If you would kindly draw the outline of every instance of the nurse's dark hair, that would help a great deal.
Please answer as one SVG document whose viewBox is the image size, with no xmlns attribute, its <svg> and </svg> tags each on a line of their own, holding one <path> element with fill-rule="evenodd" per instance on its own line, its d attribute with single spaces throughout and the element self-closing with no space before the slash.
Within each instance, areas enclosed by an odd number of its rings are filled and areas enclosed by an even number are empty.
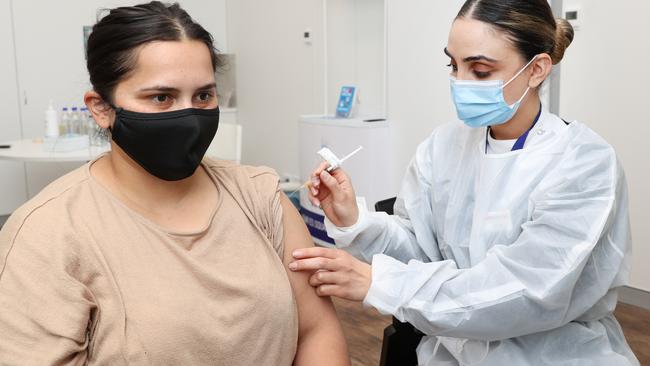
<svg viewBox="0 0 650 366">
<path fill-rule="evenodd" d="M 555 19 L 550 6 L 547 0 L 467 0 L 458 14 L 457 18 L 465 18 L 478 20 L 490 24 L 505 33 L 526 60 L 530 60 L 535 56 L 542 53 L 549 54 L 554 64 L 558 64 L 562 59 L 566 50 L 572 42 L 574 37 L 574 30 L 570 23 L 563 19 Z"/>
<path fill-rule="evenodd" d="M 213 36 L 192 18 L 178 3 L 170 4 L 154 1 L 144 4 L 101 10 L 98 16 L 98 21 L 93 27 L 87 43 L 87 67 L 93 89 L 102 97 L 105 102 L 113 103 L 112 99 L 115 88 L 119 82 L 127 78 L 134 69 L 137 61 L 138 47 L 154 41 L 170 41 L 193 40 L 203 42 L 207 47 L 210 53 L 213 70 L 221 66 L 221 60 L 214 46 Z"/>
</svg>

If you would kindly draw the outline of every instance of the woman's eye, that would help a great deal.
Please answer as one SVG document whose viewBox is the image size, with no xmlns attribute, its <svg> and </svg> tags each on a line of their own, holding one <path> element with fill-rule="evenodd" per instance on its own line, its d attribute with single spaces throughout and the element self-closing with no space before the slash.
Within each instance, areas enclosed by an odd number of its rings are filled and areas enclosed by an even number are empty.
<svg viewBox="0 0 650 366">
<path fill-rule="evenodd" d="M 477 78 L 481 79 L 488 78 L 490 76 L 490 72 L 488 72 L 474 71 L 475 74 Z"/>
<path fill-rule="evenodd" d="M 206 102 L 211 100 L 212 96 L 210 93 L 207 92 L 203 92 L 198 94 L 198 100 L 202 102 Z"/>
<path fill-rule="evenodd" d="M 164 94 L 161 94 L 153 96 L 153 101 L 156 103 L 161 104 L 165 103 L 169 101 L 169 96 Z"/>
</svg>

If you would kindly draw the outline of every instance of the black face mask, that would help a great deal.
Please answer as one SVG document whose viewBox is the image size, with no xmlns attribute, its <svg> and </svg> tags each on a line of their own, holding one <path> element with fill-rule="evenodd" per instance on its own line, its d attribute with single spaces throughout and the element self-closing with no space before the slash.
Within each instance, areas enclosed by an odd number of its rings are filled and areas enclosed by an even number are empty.
<svg viewBox="0 0 650 366">
<path fill-rule="evenodd" d="M 114 125 L 111 131 L 113 140 L 130 157 L 149 173 L 161 179 L 169 181 L 175 181 L 187 178 L 195 172 L 214 137 L 218 128 L 220 112 L 218 107 L 210 110 L 192 108 L 168 112 L 156 113 L 143 113 L 128 111 L 121 108 L 115 108 L 116 116 Z"/>
</svg>

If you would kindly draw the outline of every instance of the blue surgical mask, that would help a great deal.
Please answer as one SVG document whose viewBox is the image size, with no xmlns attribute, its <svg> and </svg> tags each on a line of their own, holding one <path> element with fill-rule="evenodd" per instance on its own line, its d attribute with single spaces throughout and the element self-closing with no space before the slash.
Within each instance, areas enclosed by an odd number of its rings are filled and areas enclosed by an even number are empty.
<svg viewBox="0 0 650 366">
<path fill-rule="evenodd" d="M 479 81 L 467 80 L 457 80 L 451 76 L 451 92 L 453 101 L 456 107 L 458 118 L 464 122 L 467 126 L 477 128 L 498 125 L 506 123 L 514 116 L 523 100 L 531 88 L 528 87 L 522 97 L 512 105 L 508 105 L 505 100 L 503 90 L 508 85 L 520 75 L 538 57 L 536 56 L 512 78 L 506 83 L 502 80 Z"/>
</svg>

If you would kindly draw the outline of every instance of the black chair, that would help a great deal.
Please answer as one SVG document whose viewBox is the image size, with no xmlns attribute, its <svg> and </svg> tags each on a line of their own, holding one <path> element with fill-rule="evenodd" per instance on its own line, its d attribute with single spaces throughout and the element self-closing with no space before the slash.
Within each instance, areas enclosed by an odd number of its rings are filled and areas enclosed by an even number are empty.
<svg viewBox="0 0 650 366">
<path fill-rule="evenodd" d="M 416 349 L 423 335 L 409 323 L 404 323 L 393 317 L 392 324 L 385 328 L 384 332 L 380 362 L 380 366 L 417 366 L 417 360 Z M 375 211 L 382 212 L 392 215 L 396 198 L 392 198 L 380 201 L 375 204 Z"/>
</svg>

